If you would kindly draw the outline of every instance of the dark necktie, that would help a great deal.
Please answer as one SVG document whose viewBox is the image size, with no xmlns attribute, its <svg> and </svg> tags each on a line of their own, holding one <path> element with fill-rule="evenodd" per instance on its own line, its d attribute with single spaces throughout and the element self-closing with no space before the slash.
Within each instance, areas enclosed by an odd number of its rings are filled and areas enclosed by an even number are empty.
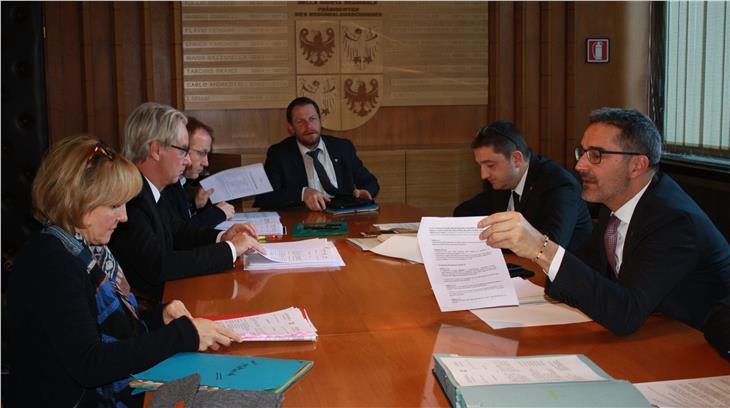
<svg viewBox="0 0 730 408">
<path fill-rule="evenodd" d="M 513 190 L 512 192 L 513 204 L 513 210 L 518 212 L 519 208 L 520 196 L 517 192 Z"/>
<path fill-rule="evenodd" d="M 615 257 L 617 242 L 618 235 L 617 230 L 620 223 L 619 219 L 613 215 L 611 215 L 604 235 L 604 245 L 608 261 L 615 276 L 618 277 L 618 271 L 616 270 Z"/>
<path fill-rule="evenodd" d="M 318 159 L 318 155 L 321 150 L 318 148 L 305 153 L 312 158 L 315 170 L 322 186 L 327 193 L 333 196 L 337 194 L 337 189 L 332 184 L 322 164 Z"/>
</svg>

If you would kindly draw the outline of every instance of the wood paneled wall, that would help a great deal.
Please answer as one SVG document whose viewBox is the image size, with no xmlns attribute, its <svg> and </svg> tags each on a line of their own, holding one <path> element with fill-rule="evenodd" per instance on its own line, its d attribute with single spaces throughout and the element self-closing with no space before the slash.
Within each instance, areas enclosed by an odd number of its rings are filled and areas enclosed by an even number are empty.
<svg viewBox="0 0 730 408">
<path fill-rule="evenodd" d="M 479 127 L 497 119 L 513 120 L 522 129 L 533 150 L 569 167 L 573 166 L 572 149 L 584 130 L 588 111 L 601 106 L 629 106 L 645 111 L 647 105 L 649 5 L 644 2 L 490 2 L 489 7 L 489 96 L 486 105 L 464 106 L 385 107 L 361 128 L 336 133 L 352 140 L 360 150 L 382 151 L 399 149 L 404 151 L 466 148 Z M 176 2 L 46 2 L 48 102 L 51 142 L 76 133 L 92 133 L 117 147 L 126 116 L 140 103 L 151 100 L 182 108 L 182 92 L 180 4 Z M 282 139 L 286 134 L 284 109 L 260 109 L 256 110 L 203 110 L 186 112 L 210 124 L 215 130 L 215 151 L 262 156 L 269 145 Z M 589 36 L 611 38 L 611 64 L 584 64 L 584 40 Z M 478 180 L 455 194 L 460 197 L 471 195 L 480 184 Z"/>
</svg>

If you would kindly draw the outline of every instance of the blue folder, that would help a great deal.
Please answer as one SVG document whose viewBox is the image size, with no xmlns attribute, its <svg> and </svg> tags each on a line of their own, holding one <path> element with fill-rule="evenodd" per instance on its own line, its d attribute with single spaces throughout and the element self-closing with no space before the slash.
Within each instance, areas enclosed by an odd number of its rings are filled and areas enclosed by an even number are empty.
<svg viewBox="0 0 730 408">
<path fill-rule="evenodd" d="M 452 374 L 441 361 L 441 357 L 455 357 L 450 354 L 434 354 L 434 372 L 452 407 L 486 407 L 652 407 L 645 398 L 630 382 L 614 379 L 584 355 L 576 355 L 584 362 L 599 376 L 605 379 L 601 381 L 486 385 L 465 387 L 458 385 Z M 472 357 L 480 359 L 487 357 Z M 517 359 L 525 357 L 513 357 Z"/>
<path fill-rule="evenodd" d="M 199 372 L 201 386 L 240 390 L 258 390 L 273 391 L 279 393 L 283 391 L 313 366 L 313 362 L 306 360 L 297 360 L 262 358 L 187 352 L 177 354 L 142 372 L 132 375 L 133 379 L 158 383 L 169 382 Z"/>
</svg>

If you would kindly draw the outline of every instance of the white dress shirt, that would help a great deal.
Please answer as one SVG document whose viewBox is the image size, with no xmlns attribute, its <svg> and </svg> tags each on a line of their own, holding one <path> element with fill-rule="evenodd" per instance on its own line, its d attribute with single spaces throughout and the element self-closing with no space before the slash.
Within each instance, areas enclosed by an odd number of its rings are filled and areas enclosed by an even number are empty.
<svg viewBox="0 0 730 408">
<path fill-rule="evenodd" d="M 651 183 L 651 179 L 642 189 L 623 205 L 611 214 L 620 220 L 617 229 L 617 242 L 614 255 L 616 268 L 616 276 L 619 273 L 622 260 L 623 249 L 628 228 L 630 222 L 636 207 L 639 201 Z M 557 275 L 565 253 L 565 249 L 559 245 L 556 253 L 550 265 L 548 273 L 548 277 L 552 282 Z"/>
<path fill-rule="evenodd" d="M 331 198 L 332 196 L 325 192 L 325 191 L 314 168 L 313 159 L 311 156 L 307 155 L 307 152 L 314 150 L 318 148 L 321 150 L 317 157 L 322 164 L 330 181 L 335 188 L 338 187 L 336 175 L 333 163 L 328 152 L 323 139 L 321 137 L 319 143 L 315 148 L 310 149 L 303 145 L 297 140 L 297 144 L 303 160 L 308 182 L 308 187 L 319 191 L 326 196 Z M 301 196 L 302 202 L 304 197 L 304 190 L 306 187 L 302 189 Z"/>
<path fill-rule="evenodd" d="M 525 185 L 527 174 L 529 171 L 529 163 L 527 169 L 521 178 L 517 186 L 511 191 L 519 195 L 521 202 L 523 199 L 523 193 Z M 515 211 L 514 199 L 514 195 L 510 194 L 507 211 Z"/>
</svg>

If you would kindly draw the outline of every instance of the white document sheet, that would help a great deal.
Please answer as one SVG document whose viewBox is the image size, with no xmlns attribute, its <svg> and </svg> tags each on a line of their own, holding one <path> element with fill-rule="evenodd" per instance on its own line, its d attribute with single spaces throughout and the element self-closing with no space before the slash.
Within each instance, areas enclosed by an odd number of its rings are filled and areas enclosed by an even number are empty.
<svg viewBox="0 0 730 408">
<path fill-rule="evenodd" d="M 339 253 L 333 243 L 325 239 L 316 238 L 307 240 L 276 243 L 266 243 L 262 244 L 266 251 L 266 255 L 257 253 L 253 254 L 245 255 L 244 268 L 250 270 L 283 269 L 298 268 L 331 267 L 337 267 L 345 265 Z"/>
<path fill-rule="evenodd" d="M 312 341 L 316 339 L 316 329 L 311 322 L 307 319 L 299 308 L 290 307 L 279 311 L 236 318 L 232 319 L 218 320 L 217 322 L 239 334 L 244 341 L 265 341 L 308 340 Z"/>
<path fill-rule="evenodd" d="M 511 305 L 518 305 L 518 300 L 501 250 L 492 248 L 478 238 L 481 230 L 476 226 L 482 217 L 423 217 L 421 221 L 418 236 L 419 245 L 431 286 L 442 312 Z"/>
<path fill-rule="evenodd" d="M 561 382 L 592 381 L 600 381 L 605 380 L 575 355 L 564 355 L 560 356 L 547 356 L 527 358 L 475 357 L 442 357 L 442 360 L 460 386 L 466 387 L 471 386 L 505 384 L 523 384 Z"/>
<path fill-rule="evenodd" d="M 383 243 L 377 238 L 347 238 L 347 241 L 364 251 L 367 251 Z"/>
<path fill-rule="evenodd" d="M 276 212 L 247 212 L 245 213 L 235 213 L 231 220 L 225 221 L 217 225 L 215 228 L 219 230 L 226 230 L 236 223 L 248 223 L 253 225 L 259 235 L 284 235 L 284 228 L 280 221 L 280 215 Z"/>
<path fill-rule="evenodd" d="M 225 170 L 212 175 L 200 181 L 201 186 L 206 190 L 211 188 L 215 189 L 210 198 L 212 203 L 216 203 L 273 191 L 272 187 L 261 163 L 249 165 Z"/>
<path fill-rule="evenodd" d="M 633 384 L 652 405 L 660 408 L 669 407 L 691 407 L 695 408 L 706 407 L 730 407 L 730 375 L 722 376 L 680 380 L 639 383 Z"/>
<path fill-rule="evenodd" d="M 423 259 L 419 249 L 418 238 L 415 236 L 403 235 L 393 235 L 375 247 L 368 249 L 371 251 L 380 255 L 403 259 L 416 263 L 423 263 Z"/>
<path fill-rule="evenodd" d="M 471 310 L 477 317 L 494 329 L 567 324 L 591 321 L 591 319 L 579 310 L 564 304 L 550 302 L 544 296 L 544 289 L 527 280 L 515 276 L 512 280 L 520 302 L 519 307 L 509 307 Z"/>
</svg>

